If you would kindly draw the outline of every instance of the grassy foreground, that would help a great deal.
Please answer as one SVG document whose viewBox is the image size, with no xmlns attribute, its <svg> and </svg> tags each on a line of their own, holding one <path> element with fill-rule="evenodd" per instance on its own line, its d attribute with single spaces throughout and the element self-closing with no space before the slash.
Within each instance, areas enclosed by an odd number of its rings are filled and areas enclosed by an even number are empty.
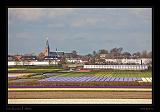
<svg viewBox="0 0 160 112">
<path fill-rule="evenodd" d="M 11 73 L 40 73 L 53 72 L 57 72 L 62 70 L 63 69 L 57 66 L 12 66 L 8 68 L 8 72 Z"/>
<path fill-rule="evenodd" d="M 53 68 L 46 68 L 44 69 L 40 68 L 42 69 L 32 68 L 9 68 L 8 71 L 10 73 L 40 73 L 53 72 L 57 72 L 63 70 L 61 69 L 56 69 L 58 68 L 51 69 Z"/>
</svg>

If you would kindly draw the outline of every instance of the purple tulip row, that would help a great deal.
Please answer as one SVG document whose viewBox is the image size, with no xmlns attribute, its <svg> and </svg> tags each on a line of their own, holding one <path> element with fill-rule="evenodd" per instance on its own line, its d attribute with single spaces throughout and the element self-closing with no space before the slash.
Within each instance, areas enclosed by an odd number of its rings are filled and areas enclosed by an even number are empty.
<svg viewBox="0 0 160 112">
<path fill-rule="evenodd" d="M 122 77 L 121 78 L 115 77 L 51 77 L 49 78 L 48 78 L 40 80 L 38 81 L 58 81 L 62 82 L 60 81 L 65 82 L 84 82 L 99 81 L 142 81 L 142 79 L 140 78 L 135 78 L 137 77 L 132 78 Z"/>
</svg>

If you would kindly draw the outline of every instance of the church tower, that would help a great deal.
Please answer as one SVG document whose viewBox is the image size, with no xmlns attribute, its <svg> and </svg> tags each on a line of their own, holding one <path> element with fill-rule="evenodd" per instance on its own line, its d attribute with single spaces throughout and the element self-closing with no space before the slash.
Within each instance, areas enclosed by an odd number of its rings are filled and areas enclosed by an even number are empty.
<svg viewBox="0 0 160 112">
<path fill-rule="evenodd" d="M 45 56 L 49 56 L 50 52 L 49 44 L 48 39 L 47 37 L 46 46 L 44 50 L 44 54 Z"/>
</svg>

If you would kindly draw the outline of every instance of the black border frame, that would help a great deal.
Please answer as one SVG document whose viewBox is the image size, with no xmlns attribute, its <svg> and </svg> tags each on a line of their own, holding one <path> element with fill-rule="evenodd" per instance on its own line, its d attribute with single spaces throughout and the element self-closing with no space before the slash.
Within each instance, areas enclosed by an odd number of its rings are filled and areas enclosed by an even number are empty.
<svg viewBox="0 0 160 112">
<path fill-rule="evenodd" d="M 5 15 L 6 17 L 3 18 L 6 23 L 5 25 L 3 22 L 2 29 L 3 27 L 2 33 L 4 36 L 5 42 L 0 45 L 3 45 L 4 46 L 0 49 L 4 50 L 4 47 L 6 47 L 5 54 L 1 55 L 4 56 L 1 61 L 7 60 L 3 63 L 6 65 L 1 66 L 1 70 L 6 74 L 8 65 L 5 63 L 8 61 L 6 56 L 8 55 L 8 29 L 8 13 L 7 8 L 18 8 L 16 7 L 23 8 L 32 8 L 30 7 L 41 8 L 62 8 L 60 7 L 67 8 L 99 8 L 97 7 L 104 8 L 135 8 L 152 8 L 152 55 L 152 61 L 153 65 L 152 70 L 154 75 L 152 77 L 154 81 L 152 81 L 152 90 L 153 88 L 152 94 L 153 98 L 151 99 L 153 100 L 151 105 L 149 104 L 123 104 L 99 104 L 101 105 L 93 104 L 88 104 L 90 105 L 82 104 L 59 104 L 53 105 L 49 104 L 40 104 L 42 105 L 36 104 L 20 104 L 22 105 L 16 104 L 8 104 L 8 76 L 4 76 L 4 79 L 6 79 L 7 77 L 7 81 L 2 79 L 2 83 L 4 84 L 6 83 L 5 87 L 7 87 L 3 89 L 6 93 L 4 98 L 3 96 L 5 102 L 5 106 L 3 106 L 4 109 L 10 111 L 17 111 L 18 109 L 23 110 L 27 109 L 30 110 L 43 110 L 45 111 L 47 109 L 51 110 L 51 111 L 59 109 L 72 109 L 74 112 L 76 108 L 83 109 L 94 109 L 92 110 L 99 109 L 119 110 L 117 111 L 123 110 L 124 112 L 124 109 L 131 111 L 131 110 L 138 111 L 153 111 L 158 110 L 158 103 L 157 103 L 154 101 L 159 99 L 155 99 L 156 96 L 155 91 L 157 91 L 157 88 L 155 83 L 157 83 L 158 78 L 157 74 L 158 75 L 155 70 L 156 64 L 158 65 L 159 61 L 155 61 L 155 57 L 157 56 L 157 58 L 160 57 L 160 55 L 155 55 L 155 50 L 154 52 L 155 47 L 153 46 L 159 41 L 155 41 L 155 36 L 158 35 L 158 29 L 157 31 L 155 27 L 158 27 L 158 24 L 155 24 L 156 22 L 158 23 L 158 16 L 157 8 L 155 4 L 150 2 L 146 2 L 137 4 L 137 2 L 133 3 L 125 2 L 117 4 L 113 3 L 112 2 L 107 5 L 99 2 L 97 3 L 94 2 L 89 5 L 87 4 L 82 4 L 77 1 L 76 3 L 74 2 L 65 4 L 57 3 L 48 5 L 45 3 L 39 2 L 37 3 L 33 2 L 30 4 L 25 3 L 27 2 L 20 2 L 20 4 L 15 3 L 14 0 L 10 1 L 12 2 L 7 3 L 3 3 L 4 6 L 2 11 L 2 15 L 1 17 Z"/>
</svg>

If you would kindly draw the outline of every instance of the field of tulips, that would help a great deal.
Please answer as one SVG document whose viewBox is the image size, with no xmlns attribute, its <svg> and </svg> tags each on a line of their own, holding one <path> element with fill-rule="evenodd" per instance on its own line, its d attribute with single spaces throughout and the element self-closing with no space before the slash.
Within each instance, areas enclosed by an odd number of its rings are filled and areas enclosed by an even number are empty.
<svg viewBox="0 0 160 112">
<path fill-rule="evenodd" d="M 127 72 L 121 71 L 123 72 L 96 72 L 80 73 L 82 72 L 78 73 L 73 72 L 67 73 L 65 73 L 57 75 L 47 78 L 40 80 L 38 81 L 52 81 L 69 82 L 91 82 L 98 81 L 96 82 L 111 81 L 141 81 L 150 82 L 152 81 L 151 74 L 152 76 L 151 72 L 142 72 L 138 71 L 140 72 L 126 71 Z M 49 72 L 48 74 L 50 74 Z"/>
<path fill-rule="evenodd" d="M 96 72 L 98 71 L 94 72 L 93 71 L 91 72 L 75 72 L 57 73 L 47 73 L 37 74 L 30 75 L 27 77 L 20 77 L 15 80 L 14 79 L 10 80 L 9 79 L 8 86 L 11 87 L 152 87 L 152 72 L 148 71 L 120 71 Z"/>
</svg>

